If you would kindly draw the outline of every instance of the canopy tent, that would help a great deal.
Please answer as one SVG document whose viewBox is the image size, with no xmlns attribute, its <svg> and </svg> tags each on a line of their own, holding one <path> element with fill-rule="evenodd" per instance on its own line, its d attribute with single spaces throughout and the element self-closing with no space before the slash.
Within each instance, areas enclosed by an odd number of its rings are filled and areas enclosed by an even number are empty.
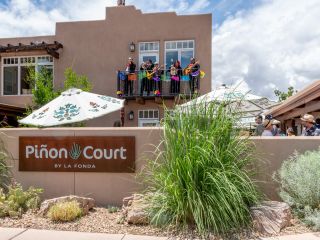
<svg viewBox="0 0 320 240">
<path fill-rule="evenodd" d="M 187 109 L 194 105 L 207 104 L 213 102 L 229 102 L 231 107 L 237 109 L 242 115 L 241 122 L 243 126 L 251 128 L 255 123 L 255 116 L 262 114 L 269 109 L 279 103 L 276 102 L 268 99 L 268 98 L 252 94 L 248 92 L 244 93 L 240 91 L 235 87 L 228 87 L 222 84 L 222 86 L 208 93 L 190 101 L 181 105 L 176 106 L 179 109 Z"/>
<path fill-rule="evenodd" d="M 72 88 L 64 92 L 59 96 L 39 109 L 33 112 L 25 118 L 19 121 L 22 124 L 45 127 L 52 126 L 74 123 L 96 118 L 121 109 L 123 108 L 124 100 L 119 99 L 107 96 L 86 92 L 79 89 Z"/>
</svg>

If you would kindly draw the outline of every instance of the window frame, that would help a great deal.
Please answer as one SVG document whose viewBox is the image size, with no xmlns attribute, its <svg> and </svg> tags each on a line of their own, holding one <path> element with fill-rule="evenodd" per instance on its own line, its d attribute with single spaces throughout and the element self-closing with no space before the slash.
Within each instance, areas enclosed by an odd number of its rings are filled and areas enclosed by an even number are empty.
<svg viewBox="0 0 320 240">
<path fill-rule="evenodd" d="M 138 121 L 139 119 L 144 120 L 160 120 L 160 113 L 159 109 L 142 109 L 138 110 Z M 158 117 L 156 119 L 155 117 L 151 118 L 147 117 L 146 119 L 144 116 L 144 112 L 147 111 L 149 116 L 149 112 L 152 111 L 153 111 L 153 116 L 155 115 L 154 113 L 157 112 L 158 113 Z M 143 116 L 141 119 L 140 116 L 140 112 L 143 112 Z"/>
<path fill-rule="evenodd" d="M 27 55 L 25 56 L 11 56 L 1 57 L 1 96 L 11 97 L 22 96 L 32 96 L 32 94 L 22 94 L 21 91 L 21 67 L 29 66 L 30 65 L 34 65 L 35 67 L 35 71 L 38 72 L 38 66 L 48 66 L 52 67 L 52 75 L 53 79 L 52 80 L 54 79 L 54 59 L 52 56 L 48 55 Z M 18 67 L 18 85 L 17 83 L 18 90 L 16 95 L 5 95 L 4 92 L 4 68 L 7 67 Z M 18 59 L 17 63 L 9 64 L 3 62 L 8 59 L 13 59 L 17 58 Z M 21 60 L 25 58 L 35 58 L 35 61 L 30 63 L 28 62 L 23 62 L 23 64 Z M 49 61 L 45 62 L 40 62 L 38 61 L 40 57 L 48 57 Z M 51 63 L 50 59 L 53 59 Z"/>
<path fill-rule="evenodd" d="M 170 65 L 167 65 L 166 53 L 169 52 L 173 52 L 178 51 L 178 59 L 180 62 L 181 64 L 181 56 L 182 51 L 193 51 L 193 57 L 195 57 L 195 41 L 194 39 L 191 39 L 187 40 L 169 40 L 164 42 L 164 67 L 165 65 L 167 69 L 168 67 L 169 69 Z M 167 49 L 167 44 L 169 44 L 170 43 L 175 43 L 176 47 L 175 48 L 171 48 Z M 183 47 L 183 42 L 188 42 L 188 47 L 186 48 Z M 189 43 L 192 42 L 193 48 L 189 48 Z M 178 48 L 178 43 L 181 43 L 182 45 L 182 47 L 180 48 Z"/>
<path fill-rule="evenodd" d="M 158 109 L 142 109 L 138 110 L 138 125 L 139 127 L 143 127 L 144 126 L 140 126 L 140 121 L 142 121 L 144 123 L 154 123 L 157 125 L 155 126 L 160 126 L 160 110 Z M 157 118 L 153 117 L 154 118 L 149 118 L 149 112 L 152 111 L 153 111 L 153 115 L 154 117 L 156 111 L 158 116 Z M 145 116 L 144 112 L 148 112 L 148 116 L 146 119 Z M 140 112 L 143 112 L 142 115 L 144 117 L 140 118 Z"/>
</svg>

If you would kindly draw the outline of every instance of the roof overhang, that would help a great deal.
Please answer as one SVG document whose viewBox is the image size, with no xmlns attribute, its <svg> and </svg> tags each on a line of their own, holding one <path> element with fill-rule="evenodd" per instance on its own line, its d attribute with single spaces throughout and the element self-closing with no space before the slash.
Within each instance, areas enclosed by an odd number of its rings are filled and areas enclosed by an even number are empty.
<svg viewBox="0 0 320 240">
<path fill-rule="evenodd" d="M 0 103 L 0 114 L 7 115 L 15 116 L 17 115 L 21 115 L 25 113 L 26 109 L 27 108 L 21 107 Z"/>
<path fill-rule="evenodd" d="M 45 50 L 48 54 L 57 59 L 59 59 L 59 54 L 57 51 L 61 48 L 63 48 L 63 45 L 60 43 L 56 41 L 55 41 L 52 43 L 47 43 L 43 41 L 41 42 L 32 42 L 28 45 L 20 43 L 17 45 L 7 44 L 7 46 L 4 46 L 0 45 L 0 54 L 3 53 L 23 52 L 38 51 Z"/>
<path fill-rule="evenodd" d="M 301 108 L 305 106 L 306 104 L 311 102 L 315 100 L 316 99 L 320 98 L 320 80 L 318 80 L 311 84 L 307 87 L 296 94 L 290 97 L 282 103 L 279 105 L 266 112 L 265 114 L 272 114 L 274 118 L 275 117 L 290 113 L 292 111 L 297 108 Z M 320 106 L 319 104 L 319 108 L 320 110 Z"/>
</svg>

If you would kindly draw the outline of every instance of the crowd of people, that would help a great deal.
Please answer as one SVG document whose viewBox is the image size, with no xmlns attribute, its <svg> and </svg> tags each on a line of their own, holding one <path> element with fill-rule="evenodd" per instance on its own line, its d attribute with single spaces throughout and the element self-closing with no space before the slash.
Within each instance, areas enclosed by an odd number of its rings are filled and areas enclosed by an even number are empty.
<svg viewBox="0 0 320 240">
<path fill-rule="evenodd" d="M 273 118 L 272 115 L 267 115 L 263 121 L 263 116 L 259 115 L 255 117 L 256 127 L 254 134 L 256 136 L 296 136 L 296 134 L 293 128 L 292 127 L 288 127 L 285 132 L 281 130 L 281 122 Z M 304 116 L 300 118 L 303 128 L 301 136 L 320 136 L 320 118 L 315 119 L 314 115 L 309 114 L 305 114 Z"/>
<path fill-rule="evenodd" d="M 183 77 L 183 76 L 187 76 L 188 82 L 189 80 L 190 93 L 193 94 L 197 92 L 199 88 L 200 78 L 201 74 L 199 61 L 198 63 L 195 58 L 191 58 L 188 66 L 184 70 L 181 66 L 181 62 L 177 60 L 168 68 L 164 68 L 163 64 L 160 67 L 158 62 L 154 62 L 150 59 L 145 62 L 141 63 L 139 70 L 131 57 L 129 57 L 125 72 L 125 75 L 119 72 L 121 80 L 124 80 L 124 95 L 133 95 L 134 89 L 134 83 L 138 78 L 141 82 L 140 87 L 140 96 L 143 96 L 144 92 L 146 92 L 148 97 L 150 94 L 161 95 L 162 89 L 162 82 L 163 78 L 168 76 L 170 81 L 170 94 L 180 94 L 180 83 Z"/>
</svg>

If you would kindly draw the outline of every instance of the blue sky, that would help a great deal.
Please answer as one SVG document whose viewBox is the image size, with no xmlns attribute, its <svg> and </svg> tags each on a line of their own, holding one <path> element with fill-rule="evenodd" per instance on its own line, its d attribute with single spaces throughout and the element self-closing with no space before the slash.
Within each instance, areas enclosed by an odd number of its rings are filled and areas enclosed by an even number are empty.
<svg viewBox="0 0 320 240">
<path fill-rule="evenodd" d="M 320 7 L 320 0 L 186 0 L 126 0 L 128 6 L 133 4 L 144 12 L 175 11 L 179 14 L 213 13 L 212 60 L 212 83 L 214 87 L 223 83 L 230 85 L 242 83 L 243 88 L 252 90 L 253 93 L 271 97 L 274 97 L 274 89 L 286 90 L 287 87 L 292 86 L 299 90 L 305 87 L 314 80 L 320 79 L 320 28 L 318 27 Z M 116 0 L 19 0 L 0 0 L 0 38 L 42 35 L 52 35 L 55 31 L 55 22 L 62 21 L 93 20 L 105 18 L 105 6 L 116 6 Z"/>
<path fill-rule="evenodd" d="M 213 13 L 213 25 L 221 25 L 224 20 L 228 17 L 235 15 L 237 12 L 249 10 L 257 6 L 262 3 L 262 0 L 199 0 L 167 1 L 170 4 L 159 4 L 159 6 L 154 6 L 161 1 L 145 1 L 127 0 L 127 5 L 133 4 L 144 11 L 142 12 L 169 11 L 175 10 L 180 14 L 184 14 L 184 12 L 188 14 L 201 13 Z M 63 9 L 61 3 L 66 1 L 60 0 L 31 0 L 30 2 L 34 4 L 38 8 L 48 12 L 57 9 Z M 0 10 L 8 10 L 13 3 L 19 4 L 24 1 L 0 0 Z M 113 0 L 107 0 L 103 1 L 98 2 L 105 2 L 107 6 L 108 4 L 115 5 L 117 1 Z M 191 7 L 195 5 L 199 6 L 193 11 Z M 191 8 L 191 12 L 186 11 L 185 10 Z M 94 3 L 96 1 L 88 1 L 90 5 L 90 2 Z M 150 2 L 152 3 L 151 6 L 152 7 L 148 6 Z M 97 18 L 98 19 L 100 15 L 98 13 Z"/>
</svg>

